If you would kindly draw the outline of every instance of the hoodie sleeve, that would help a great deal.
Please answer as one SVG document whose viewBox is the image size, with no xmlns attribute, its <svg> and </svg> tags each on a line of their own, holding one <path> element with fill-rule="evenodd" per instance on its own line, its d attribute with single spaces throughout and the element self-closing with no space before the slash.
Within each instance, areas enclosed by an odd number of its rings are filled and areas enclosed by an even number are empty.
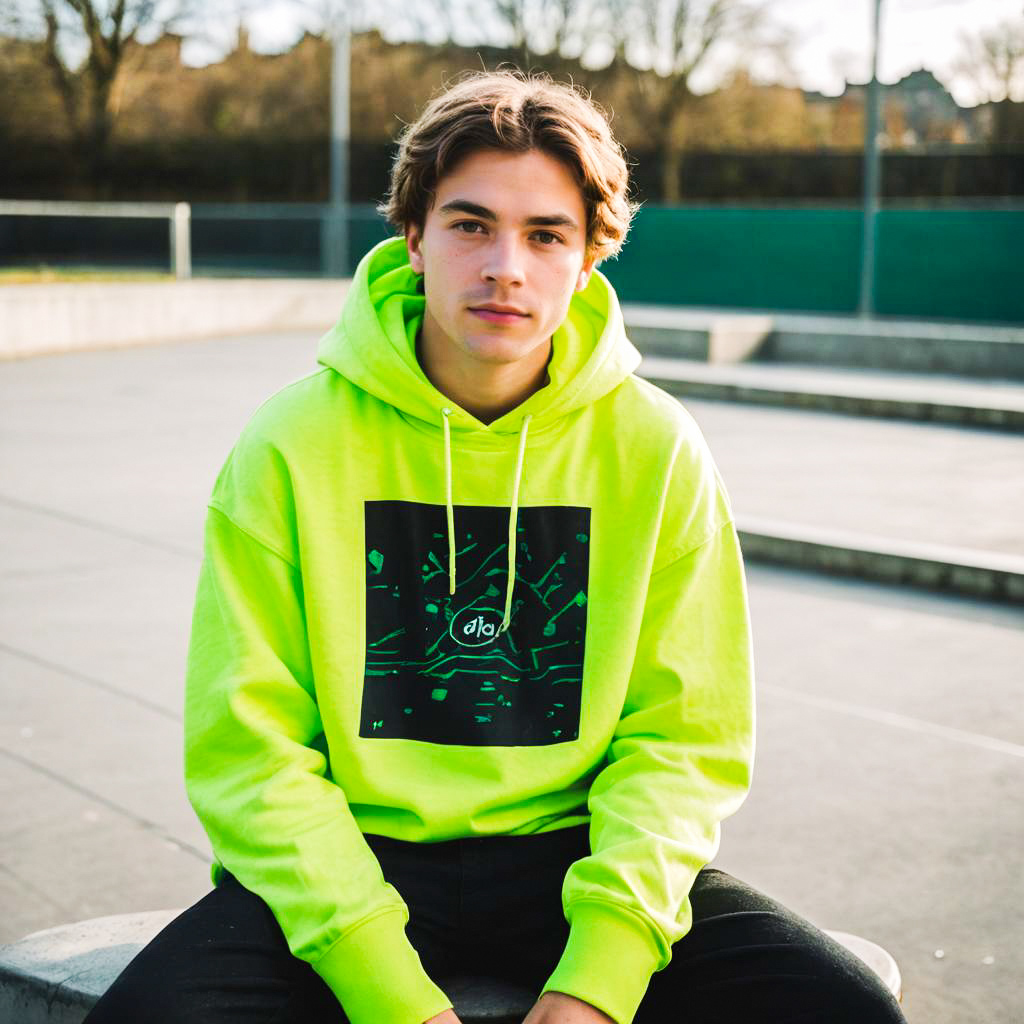
<svg viewBox="0 0 1024 1024">
<path fill-rule="evenodd" d="M 603 768 L 595 779 L 589 794 L 591 854 L 571 865 L 561 895 L 571 931 L 566 949 L 544 989 L 570 994 L 601 1009 L 619 1024 L 631 1024 L 652 976 L 670 963 L 672 945 L 688 932 L 693 921 L 688 895 L 697 874 L 717 853 L 721 820 L 737 810 L 750 787 L 754 746 L 754 715 L 752 661 L 744 576 L 737 533 L 728 519 L 705 540 L 651 573 L 628 692 Z"/>
<path fill-rule="evenodd" d="M 293 955 L 310 963 L 334 992 L 352 1024 L 420 1024 L 453 1005 L 444 992 L 428 977 L 405 932 L 409 909 L 395 888 L 384 879 L 379 863 L 359 829 L 342 790 L 330 776 L 311 669 L 305 625 L 301 575 L 285 546 L 264 526 L 264 539 L 258 538 L 251 523 L 245 529 L 214 501 L 209 510 L 186 669 L 185 766 L 187 794 L 207 833 L 217 860 L 247 888 L 264 898 L 281 927 Z M 240 471 L 230 460 L 218 481 L 215 498 L 234 505 L 240 488 L 252 490 L 272 508 L 282 497 L 280 477 Z"/>
</svg>

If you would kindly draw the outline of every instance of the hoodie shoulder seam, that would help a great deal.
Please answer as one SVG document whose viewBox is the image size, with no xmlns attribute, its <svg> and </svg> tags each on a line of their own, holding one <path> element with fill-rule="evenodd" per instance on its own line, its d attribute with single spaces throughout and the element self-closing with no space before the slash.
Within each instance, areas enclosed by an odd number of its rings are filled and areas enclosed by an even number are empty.
<svg viewBox="0 0 1024 1024">
<path fill-rule="evenodd" d="M 676 404 L 683 408 L 682 403 L 678 398 L 652 382 L 635 371 L 630 374 L 631 379 L 638 383 L 643 389 L 660 397 L 670 399 Z"/>
<path fill-rule="evenodd" d="M 735 529 L 735 522 L 730 516 L 722 520 L 716 520 L 715 524 L 704 538 L 690 547 L 672 556 L 670 560 L 658 568 L 652 571 L 651 576 L 659 575 L 674 567 L 718 539 L 721 534 L 728 528 Z"/>
<path fill-rule="evenodd" d="M 681 399 L 636 373 L 632 372 L 628 379 L 634 382 L 640 390 L 649 396 L 658 400 L 667 415 L 664 419 L 676 429 L 689 433 L 694 429 L 700 430 L 692 414 Z"/>
<path fill-rule="evenodd" d="M 299 572 L 298 568 L 293 562 L 274 546 L 235 520 L 231 514 L 216 501 L 212 500 L 207 503 L 209 509 L 219 514 L 237 531 L 287 565 L 294 571 Z"/>
<path fill-rule="evenodd" d="M 331 368 L 327 366 L 322 366 L 317 369 L 311 371 L 298 378 L 283 385 L 271 394 L 266 397 L 254 410 L 251 418 L 253 418 L 264 408 L 286 392 L 299 385 L 305 382 L 323 374 L 332 372 Z"/>
</svg>

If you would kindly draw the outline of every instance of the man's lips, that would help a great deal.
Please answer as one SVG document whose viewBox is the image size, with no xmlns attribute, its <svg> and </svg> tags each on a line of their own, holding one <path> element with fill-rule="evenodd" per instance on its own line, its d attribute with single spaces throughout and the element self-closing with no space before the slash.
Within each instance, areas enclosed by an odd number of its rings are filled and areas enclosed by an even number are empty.
<svg viewBox="0 0 1024 1024">
<path fill-rule="evenodd" d="M 489 322 L 504 324 L 515 323 L 529 317 L 529 314 L 514 307 L 504 306 L 496 304 L 486 304 L 469 308 L 469 312 Z"/>
</svg>

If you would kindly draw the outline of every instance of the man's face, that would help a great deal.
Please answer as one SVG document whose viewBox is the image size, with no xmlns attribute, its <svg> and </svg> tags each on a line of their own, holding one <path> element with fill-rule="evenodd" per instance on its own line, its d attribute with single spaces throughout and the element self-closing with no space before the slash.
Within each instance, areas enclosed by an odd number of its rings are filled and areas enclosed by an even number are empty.
<svg viewBox="0 0 1024 1024">
<path fill-rule="evenodd" d="M 481 148 L 462 159 L 439 183 L 422 231 L 414 225 L 407 229 L 407 243 L 412 270 L 424 274 L 426 306 L 423 336 L 439 355 L 470 373 L 501 364 L 546 362 L 550 336 L 564 322 L 572 294 L 586 286 L 594 262 L 585 260 L 586 222 L 582 192 L 568 168 L 560 160 L 536 150 L 518 154 Z"/>
</svg>

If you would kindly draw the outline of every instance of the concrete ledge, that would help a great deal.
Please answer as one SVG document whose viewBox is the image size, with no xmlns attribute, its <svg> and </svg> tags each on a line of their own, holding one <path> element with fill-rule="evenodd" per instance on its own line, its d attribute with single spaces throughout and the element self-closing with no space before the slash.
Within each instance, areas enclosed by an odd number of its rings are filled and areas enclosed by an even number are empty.
<svg viewBox="0 0 1024 1024">
<path fill-rule="evenodd" d="M 0 1024 L 78 1024 L 129 962 L 162 928 L 183 911 L 177 909 L 97 918 L 39 932 L 0 949 Z M 437 981 L 452 1000 L 456 1014 L 464 1024 L 520 1024 L 535 1002 L 535 996 L 525 989 L 497 979 L 459 975 Z M 856 955 L 875 971 L 897 999 L 902 998 L 902 982 L 897 964 L 889 953 L 873 942 L 845 932 L 827 931 L 828 935 Z"/>
<path fill-rule="evenodd" d="M 771 313 L 771 329 L 757 349 L 757 358 L 769 361 L 870 368 L 908 372 L 939 373 L 1024 380 L 1024 327 L 902 321 L 889 319 Z M 717 322 L 734 318 L 734 311 L 683 309 L 624 303 L 622 312 L 631 338 L 642 353 L 707 361 L 710 350 L 710 338 Z M 758 316 L 752 313 L 747 319 L 752 324 Z"/>
<path fill-rule="evenodd" d="M 772 316 L 736 314 L 704 314 L 683 309 L 626 305 L 623 312 L 630 339 L 641 351 L 718 364 L 736 363 L 754 358 L 763 349 L 773 330 Z"/>
<path fill-rule="evenodd" d="M 645 357 L 638 373 L 680 399 L 708 399 L 881 418 L 898 419 L 1015 432 L 1024 432 L 1024 386 L 999 383 L 987 386 L 977 381 L 949 382 L 923 382 L 920 376 L 909 380 L 895 374 L 882 381 L 879 373 L 868 375 L 854 371 L 829 371 L 777 365 L 751 364 L 724 367 L 680 359 Z"/>
<path fill-rule="evenodd" d="M 149 282 L 97 282 L 6 285 L 0 288 L 0 359 L 85 350 L 113 348 L 264 331 L 308 330 L 325 331 L 337 321 L 349 282 L 330 279 L 196 279 L 185 281 Z"/>
<path fill-rule="evenodd" d="M 715 364 L 728 364 L 746 361 L 756 357 L 773 331 L 773 322 L 771 317 L 763 316 L 723 316 L 715 319 L 711 325 L 708 343 L 708 362 Z"/>
<path fill-rule="evenodd" d="M 78 1024 L 113 980 L 149 939 L 179 914 L 180 909 L 104 917 L 34 933 L 13 944 L 0 948 L 0 1022 L 15 1024 L 52 1024 Z"/>
<path fill-rule="evenodd" d="M 763 349 L 764 358 L 785 362 L 815 362 L 832 366 L 867 367 L 900 371 L 946 373 L 980 377 L 1002 377 L 1024 381 L 1024 341 L 1020 338 L 995 338 L 966 333 L 962 337 L 950 334 L 943 337 L 894 334 L 888 326 L 876 325 L 877 334 L 867 335 L 840 332 L 833 329 L 817 332 L 804 328 L 796 330 L 776 330 Z"/>
<path fill-rule="evenodd" d="M 627 332 L 631 341 L 644 356 L 654 355 L 680 359 L 706 362 L 709 358 L 711 329 L 708 325 L 668 330 L 659 327 L 635 326 L 627 322 Z"/>
<path fill-rule="evenodd" d="M 35 933 L 0 949 L 0 1024 L 80 1024 L 85 1015 L 139 951 L 182 910 L 178 909 L 97 918 Z M 536 999 L 528 991 L 496 979 L 461 975 L 437 981 L 448 994 L 463 1024 L 520 1024 Z"/>
<path fill-rule="evenodd" d="M 770 563 L 893 584 L 905 584 L 927 589 L 1016 604 L 1024 603 L 1024 557 L 891 539 L 846 531 L 825 529 L 752 517 L 741 517 L 736 521 L 743 552 L 748 561 Z"/>
</svg>

